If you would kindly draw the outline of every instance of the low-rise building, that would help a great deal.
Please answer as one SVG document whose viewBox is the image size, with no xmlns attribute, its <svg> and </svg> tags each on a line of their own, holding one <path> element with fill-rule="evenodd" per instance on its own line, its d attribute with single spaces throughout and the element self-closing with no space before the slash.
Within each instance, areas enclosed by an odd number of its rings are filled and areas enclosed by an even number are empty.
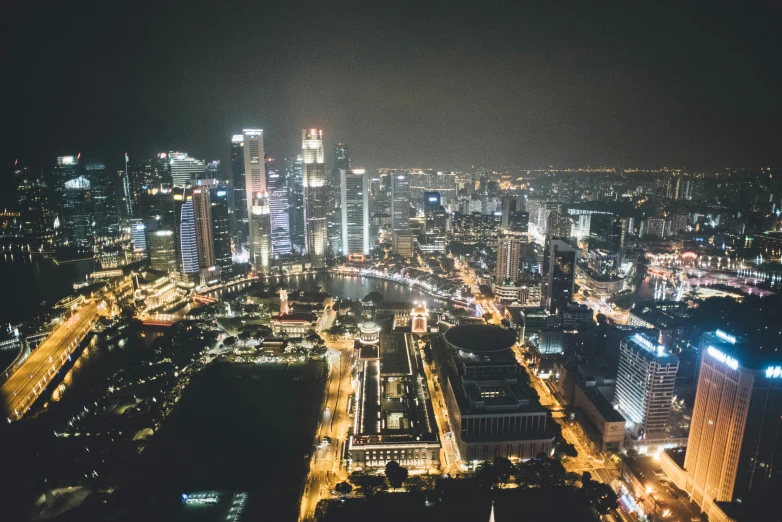
<svg viewBox="0 0 782 522">
<path fill-rule="evenodd" d="M 574 401 L 575 417 L 593 449 L 600 452 L 604 451 L 617 452 L 621 448 L 625 434 L 625 419 L 600 392 L 597 388 L 578 385 L 575 388 Z"/>
<path fill-rule="evenodd" d="M 292 313 L 290 314 L 276 315 L 271 317 L 271 325 L 272 331 L 274 336 L 284 335 L 292 337 L 302 337 L 315 326 L 315 320 L 311 314 L 307 313 Z"/>
</svg>

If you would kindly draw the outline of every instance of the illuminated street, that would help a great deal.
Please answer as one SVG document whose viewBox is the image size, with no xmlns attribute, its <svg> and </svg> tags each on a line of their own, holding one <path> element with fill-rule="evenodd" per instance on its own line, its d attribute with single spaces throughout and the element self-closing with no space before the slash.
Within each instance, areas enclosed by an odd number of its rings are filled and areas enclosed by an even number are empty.
<svg viewBox="0 0 782 522">
<path fill-rule="evenodd" d="M 352 417 L 348 414 L 348 401 L 352 392 L 351 363 L 353 353 L 352 342 L 327 343 L 334 351 L 330 351 L 329 373 L 321 416 L 319 421 L 313 446 L 313 452 L 310 456 L 310 467 L 301 501 L 300 520 L 312 520 L 319 499 L 331 497 L 330 492 L 337 482 L 347 479 L 347 472 L 341 465 L 342 458 Z M 330 442 L 324 444 L 324 437 L 330 437 Z"/>
<path fill-rule="evenodd" d="M 80 342 L 89 331 L 97 316 L 97 305 L 93 302 L 89 302 L 57 328 L 24 362 L 3 384 L 0 390 L 4 398 L 4 409 L 8 422 L 19 419 L 26 413 L 41 393 L 74 351 Z"/>
</svg>

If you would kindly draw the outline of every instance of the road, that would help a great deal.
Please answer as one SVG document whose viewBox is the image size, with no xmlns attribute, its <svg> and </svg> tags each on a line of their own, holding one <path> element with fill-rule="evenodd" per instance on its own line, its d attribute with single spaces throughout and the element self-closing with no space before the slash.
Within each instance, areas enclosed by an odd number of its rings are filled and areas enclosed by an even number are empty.
<svg viewBox="0 0 782 522">
<path fill-rule="evenodd" d="M 3 399 L 4 410 L 9 423 L 22 417 L 29 409 L 42 391 L 56 374 L 91 328 L 98 314 L 96 302 L 87 302 L 76 313 L 53 331 L 7 380 L 0 389 Z"/>
<path fill-rule="evenodd" d="M 447 409 L 442 391 L 441 385 L 437 385 L 437 389 L 435 389 L 437 381 L 432 371 L 430 366 L 426 361 L 426 357 L 423 348 L 423 341 L 418 341 L 419 350 L 420 350 L 429 393 L 436 419 L 441 443 L 441 469 L 444 474 L 448 474 L 455 475 L 466 469 L 462 467 L 461 459 L 458 447 L 450 431 Z"/>
<path fill-rule="evenodd" d="M 340 342 L 342 343 L 326 343 L 331 349 L 329 374 L 324 401 L 310 460 L 310 468 L 302 497 L 299 520 L 314 520 L 315 509 L 319 500 L 331 497 L 330 492 L 338 482 L 346 480 L 348 474 L 342 465 L 342 456 L 352 421 L 348 411 L 348 402 L 353 390 L 351 374 L 353 350 L 352 343 Z M 330 437 L 331 443 L 323 444 L 324 437 Z"/>
</svg>

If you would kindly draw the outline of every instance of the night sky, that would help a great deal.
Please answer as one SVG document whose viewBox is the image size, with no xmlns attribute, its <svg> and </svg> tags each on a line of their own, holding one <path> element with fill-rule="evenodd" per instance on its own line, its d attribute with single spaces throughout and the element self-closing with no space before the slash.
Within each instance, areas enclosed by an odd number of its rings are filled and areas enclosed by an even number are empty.
<svg viewBox="0 0 782 522">
<path fill-rule="evenodd" d="M 1 174 L 8 177 L 13 160 L 43 166 L 59 153 L 78 152 L 120 164 L 125 151 L 138 158 L 162 150 L 184 150 L 199 158 L 227 160 L 231 133 L 252 125 L 265 129 L 266 152 L 281 157 L 298 151 L 301 127 L 323 127 L 328 163 L 333 142 L 348 142 L 355 164 L 368 167 L 397 166 L 463 169 L 472 166 L 680 166 L 692 169 L 776 165 L 782 156 L 780 124 L 782 81 L 782 5 L 775 2 L 753 4 L 672 3 L 668 6 L 548 2 L 518 6 L 516 2 L 316 2 L 168 2 L 164 3 L 49 1 L 5 5 L 0 20 L 4 102 L 0 141 Z"/>
</svg>

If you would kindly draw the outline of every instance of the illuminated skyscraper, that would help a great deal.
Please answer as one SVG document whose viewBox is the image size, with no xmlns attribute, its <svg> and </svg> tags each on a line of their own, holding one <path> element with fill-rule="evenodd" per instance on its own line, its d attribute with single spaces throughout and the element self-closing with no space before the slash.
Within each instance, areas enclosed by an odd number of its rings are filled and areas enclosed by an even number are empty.
<svg viewBox="0 0 782 522">
<path fill-rule="evenodd" d="M 750 346 L 741 339 L 722 331 L 705 332 L 701 338 L 698 382 L 684 466 L 686 484 L 679 484 L 712 520 L 760 520 L 749 516 L 742 518 L 734 516 L 726 517 L 725 512 L 779 494 L 779 484 L 774 482 L 782 461 L 782 446 L 779 438 L 782 431 L 782 357 L 774 351 Z"/>
<path fill-rule="evenodd" d="M 495 274 L 498 282 L 502 282 L 506 281 L 515 282 L 518 278 L 520 263 L 522 242 L 520 237 L 516 236 L 505 236 L 499 238 L 497 250 L 497 261 Z"/>
<path fill-rule="evenodd" d="M 659 439 L 664 437 L 670 413 L 676 376 L 679 365 L 678 358 L 666 351 L 663 346 L 639 333 L 632 337 L 623 339 L 620 344 L 620 356 L 614 404 L 619 412 L 632 424 L 631 429 L 634 436 L 649 439 Z"/>
<path fill-rule="evenodd" d="M 578 256 L 578 251 L 565 241 L 547 235 L 544 253 L 543 274 L 544 278 L 544 296 L 547 310 L 551 313 L 555 313 L 558 308 L 566 306 L 571 301 L 574 292 L 575 274 L 575 266 Z"/>
<path fill-rule="evenodd" d="M 169 152 L 167 157 L 173 186 L 184 187 L 190 185 L 193 179 L 199 179 L 203 177 L 206 170 L 206 162 L 202 160 L 190 157 L 187 153 L 181 152 Z"/>
<path fill-rule="evenodd" d="M 340 170 L 342 242 L 342 254 L 346 256 L 354 253 L 369 254 L 369 188 L 368 177 L 364 169 Z"/>
<path fill-rule="evenodd" d="M 302 129 L 302 138 L 303 181 L 304 195 L 305 239 L 305 248 L 314 266 L 322 266 L 327 244 L 326 199 L 327 199 L 325 177 L 324 156 L 322 142 L 322 130 L 316 129 Z"/>
<path fill-rule="evenodd" d="M 200 268 L 197 242 L 197 238 L 192 198 L 188 197 L 182 202 L 181 209 L 181 216 L 179 225 L 180 233 L 180 242 L 181 264 L 183 273 L 191 277 L 197 275 Z"/>
<path fill-rule="evenodd" d="M 288 207 L 288 200 L 287 185 L 277 169 L 270 167 L 267 171 L 267 187 L 269 195 L 271 230 L 272 252 L 273 258 L 291 254 L 291 238 Z"/>
<path fill-rule="evenodd" d="M 25 237 L 44 244 L 50 243 L 53 239 L 54 232 L 53 228 L 55 215 L 50 206 L 47 191 L 47 186 L 41 174 L 33 172 L 29 167 L 14 166 L 14 179 L 16 186 L 16 208 L 20 213 L 18 221 L 15 225 L 15 229 L 21 232 Z"/>
<path fill-rule="evenodd" d="M 209 269 L 215 266 L 211 205 L 208 188 L 203 187 L 199 187 L 192 190 L 192 197 L 194 218 L 198 251 L 199 265 L 201 269 Z"/>
<path fill-rule="evenodd" d="M 222 278 L 224 278 L 232 274 L 233 266 L 231 245 L 230 226 L 229 197 L 228 187 L 224 186 L 218 186 L 210 189 L 210 199 L 213 237 L 215 264 L 220 268 Z"/>
<path fill-rule="evenodd" d="M 173 273 L 177 271 L 177 264 L 174 231 L 165 229 L 155 229 L 154 231 L 151 227 L 146 230 L 146 238 L 148 251 L 148 255 L 151 269 L 169 273 Z"/>
<path fill-rule="evenodd" d="M 235 238 L 237 246 L 247 242 L 249 235 L 249 227 L 247 197 L 245 175 L 244 142 L 244 134 L 238 134 L 232 136 L 231 149 L 231 165 L 233 180 L 234 197 L 233 201 L 234 207 L 234 222 Z"/>
<path fill-rule="evenodd" d="M 271 256 L 271 238 L 269 214 L 269 202 L 266 183 L 266 173 L 263 134 L 262 129 L 243 129 L 243 150 L 245 193 L 249 223 L 249 234 L 248 238 L 250 262 L 255 264 L 259 269 L 264 271 L 268 270 Z"/>
<path fill-rule="evenodd" d="M 302 254 L 305 250 L 304 199 L 303 178 L 303 161 L 301 156 L 297 156 L 295 161 L 290 168 L 288 173 L 289 187 L 288 191 L 289 217 L 292 248 L 297 252 Z"/>
<path fill-rule="evenodd" d="M 413 236 L 409 226 L 410 214 L 410 198 L 409 175 L 404 171 L 395 171 L 389 175 L 391 190 L 391 213 L 393 237 L 393 249 L 396 254 L 407 258 L 411 258 L 414 252 L 413 243 Z"/>
</svg>

